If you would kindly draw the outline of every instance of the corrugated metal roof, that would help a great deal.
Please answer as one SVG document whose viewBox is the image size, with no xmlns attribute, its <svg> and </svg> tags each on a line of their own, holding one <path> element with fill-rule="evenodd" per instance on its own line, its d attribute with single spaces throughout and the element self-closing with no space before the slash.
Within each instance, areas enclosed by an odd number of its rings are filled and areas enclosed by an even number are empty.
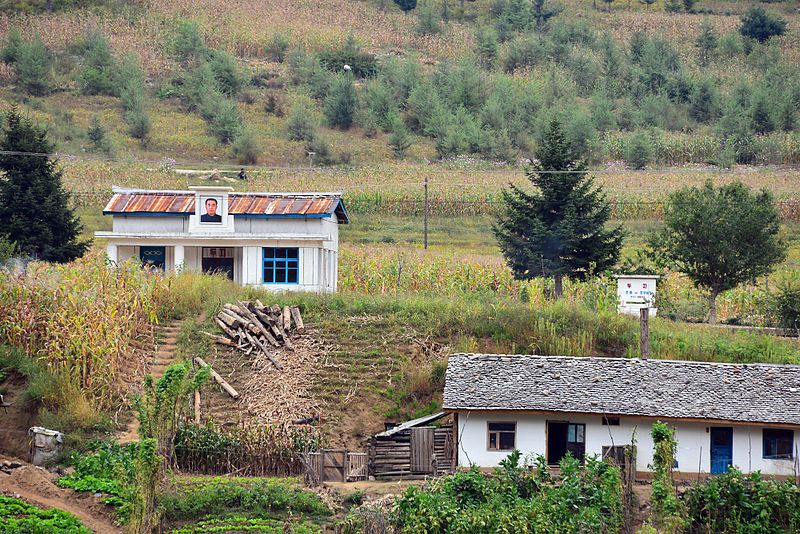
<svg viewBox="0 0 800 534">
<path fill-rule="evenodd" d="M 279 216 L 317 216 L 336 213 L 340 223 L 346 224 L 350 221 L 341 198 L 341 194 L 335 193 L 282 194 L 274 193 L 230 193 L 229 199 L 228 213 L 237 216 Z M 181 214 L 192 214 L 195 210 L 195 192 L 161 191 L 125 191 L 114 193 L 103 211 L 107 214 L 146 213 Z"/>
<path fill-rule="evenodd" d="M 105 208 L 103 213 L 195 213 L 195 193 L 154 192 L 147 193 L 115 193 L 110 200 Z"/>
</svg>

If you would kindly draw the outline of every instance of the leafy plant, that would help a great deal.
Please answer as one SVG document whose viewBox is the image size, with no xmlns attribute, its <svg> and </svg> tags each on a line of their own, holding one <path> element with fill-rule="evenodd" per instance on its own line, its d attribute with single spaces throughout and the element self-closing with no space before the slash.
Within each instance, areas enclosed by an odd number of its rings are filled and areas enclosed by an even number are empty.
<svg viewBox="0 0 800 534">
<path fill-rule="evenodd" d="M 57 509 L 44 510 L 15 498 L 0 495 L 0 532 L 29 532 L 34 533 L 43 532 L 68 532 L 76 534 L 90 534 L 92 531 L 84 526 L 73 514 Z"/>
</svg>

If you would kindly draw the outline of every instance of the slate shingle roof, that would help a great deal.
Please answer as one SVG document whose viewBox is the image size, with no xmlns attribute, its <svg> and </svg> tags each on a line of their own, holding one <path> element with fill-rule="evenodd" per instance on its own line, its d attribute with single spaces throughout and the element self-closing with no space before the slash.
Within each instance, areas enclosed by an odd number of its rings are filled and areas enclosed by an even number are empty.
<svg viewBox="0 0 800 534">
<path fill-rule="evenodd" d="M 738 422 L 800 425 L 800 365 L 750 364 L 727 364 L 670 360 L 514 355 L 455 354 L 450 356 L 447 367 L 443 406 L 445 410 L 523 410 L 694 419 L 709 419 Z"/>
</svg>

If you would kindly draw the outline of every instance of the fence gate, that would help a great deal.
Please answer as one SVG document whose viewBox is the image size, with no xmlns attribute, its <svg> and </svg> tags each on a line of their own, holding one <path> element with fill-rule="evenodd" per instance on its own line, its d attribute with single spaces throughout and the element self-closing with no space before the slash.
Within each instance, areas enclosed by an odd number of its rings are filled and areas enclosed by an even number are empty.
<svg viewBox="0 0 800 534">
<path fill-rule="evenodd" d="M 326 450 L 322 451 L 322 462 L 323 474 L 320 480 L 327 481 L 346 481 L 346 460 L 347 452 L 344 450 Z"/>
<path fill-rule="evenodd" d="M 411 472 L 417 474 L 428 474 L 433 473 L 434 434 L 434 427 L 419 427 L 417 428 L 411 428 Z"/>
<path fill-rule="evenodd" d="M 347 452 L 347 459 L 348 466 L 347 473 L 347 481 L 362 480 L 367 480 L 368 476 L 368 457 L 367 453 L 357 452 Z"/>
</svg>

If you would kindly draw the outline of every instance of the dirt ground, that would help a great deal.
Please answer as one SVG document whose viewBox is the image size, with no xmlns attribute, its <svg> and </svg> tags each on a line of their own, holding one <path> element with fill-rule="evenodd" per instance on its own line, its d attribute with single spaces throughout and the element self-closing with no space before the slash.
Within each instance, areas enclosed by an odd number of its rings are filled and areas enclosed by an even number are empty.
<svg viewBox="0 0 800 534">
<path fill-rule="evenodd" d="M 12 372 L 2 384 L 4 391 L 4 401 L 12 404 L 4 410 L 0 410 L 0 453 L 8 454 L 15 457 L 29 460 L 30 439 L 28 435 L 28 429 L 34 425 L 36 415 L 23 401 L 22 396 L 25 386 L 25 381 L 20 375 Z"/>
<path fill-rule="evenodd" d="M 0 472 L 0 494 L 22 499 L 27 502 L 46 509 L 55 508 L 72 513 L 88 528 L 99 534 L 118 534 L 123 532 L 121 528 L 117 527 L 111 519 L 111 508 L 100 502 L 98 497 L 88 493 L 78 493 L 68 489 L 58 487 L 54 481 L 56 476 L 44 469 L 24 462 L 21 467 L 14 469 L 10 473 Z M 20 462 L 12 457 L 0 457 L 0 461 L 5 460 Z"/>
</svg>

